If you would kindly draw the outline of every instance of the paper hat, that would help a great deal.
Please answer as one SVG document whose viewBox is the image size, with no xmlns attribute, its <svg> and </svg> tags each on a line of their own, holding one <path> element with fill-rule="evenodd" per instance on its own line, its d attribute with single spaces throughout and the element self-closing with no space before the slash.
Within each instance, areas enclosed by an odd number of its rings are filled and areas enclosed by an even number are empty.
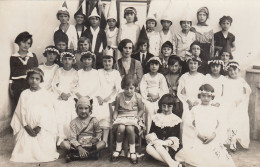
<svg viewBox="0 0 260 167">
<path fill-rule="evenodd" d="M 77 101 L 76 105 L 76 109 L 79 105 L 85 104 L 89 106 L 91 106 L 91 104 L 89 98 L 88 98 L 84 96 L 83 96 Z"/>
<path fill-rule="evenodd" d="M 114 50 L 112 48 L 108 48 L 108 46 L 105 50 L 105 55 L 103 56 L 107 56 L 114 57 Z"/>
<path fill-rule="evenodd" d="M 111 0 L 110 6 L 108 11 L 107 20 L 110 19 L 115 19 L 117 22 L 117 11 L 116 4 L 116 0 Z"/>
<path fill-rule="evenodd" d="M 65 14 L 69 16 L 70 16 L 69 11 L 68 13 L 68 8 L 66 2 L 65 0 L 62 6 L 58 11 L 56 15 L 58 20 L 59 18 L 58 19 L 59 14 Z"/>
<path fill-rule="evenodd" d="M 97 17 L 101 18 L 98 13 L 97 10 L 96 6 L 94 9 L 93 7 L 93 9 L 90 16 L 89 15 L 88 19 L 91 17 Z"/>
<path fill-rule="evenodd" d="M 161 20 L 167 20 L 172 22 L 174 14 L 173 6 L 171 0 L 169 0 L 169 2 L 161 17 Z"/>
<path fill-rule="evenodd" d="M 187 21 L 192 22 L 192 18 L 191 18 L 190 14 L 186 13 L 183 13 L 180 19 L 180 23 L 182 21 Z"/>
<path fill-rule="evenodd" d="M 158 14 L 154 13 L 152 14 L 148 14 L 146 20 L 146 21 L 150 20 L 154 20 L 157 24 L 157 20 L 156 15 Z"/>
<path fill-rule="evenodd" d="M 57 30 L 54 34 L 54 41 L 55 45 L 59 42 L 65 42 L 67 46 L 68 44 L 68 37 L 63 31 L 59 29 L 60 30 Z"/>
<path fill-rule="evenodd" d="M 154 56 L 152 57 L 148 60 L 146 64 L 149 64 L 150 61 L 158 61 L 161 66 L 162 64 L 162 63 L 159 57 L 158 56 Z"/>
<path fill-rule="evenodd" d="M 149 39 L 146 32 L 145 27 L 143 26 L 140 32 L 138 40 L 138 44 L 143 43 L 149 43 Z"/>
<path fill-rule="evenodd" d="M 84 18 L 87 16 L 83 13 L 82 6 L 82 4 L 78 9 L 76 13 L 75 12 L 74 17 L 75 19 L 77 15 L 81 15 L 85 17 Z"/>
</svg>

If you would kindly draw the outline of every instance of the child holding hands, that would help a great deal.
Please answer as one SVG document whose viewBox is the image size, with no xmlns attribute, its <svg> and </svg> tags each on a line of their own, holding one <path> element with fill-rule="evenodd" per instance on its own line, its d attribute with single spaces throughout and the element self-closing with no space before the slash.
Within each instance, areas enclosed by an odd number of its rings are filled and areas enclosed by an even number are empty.
<svg viewBox="0 0 260 167">
<path fill-rule="evenodd" d="M 113 122 L 113 128 L 116 128 L 116 149 L 113 154 L 111 159 L 113 162 L 118 160 L 118 156 L 119 157 L 122 150 L 122 143 L 126 132 L 127 137 L 129 140 L 130 156 L 132 164 L 136 164 L 138 159 L 136 154 L 135 147 L 135 134 L 136 130 L 139 134 L 145 125 L 141 123 L 140 119 L 142 116 L 144 111 L 144 107 L 142 102 L 142 98 L 140 94 L 135 92 L 135 90 L 138 85 L 138 83 L 136 79 L 131 75 L 127 75 L 122 79 L 121 86 L 123 90 L 124 88 L 124 92 L 118 94 L 116 98 L 115 105 L 115 109 L 113 115 L 114 124 Z"/>
</svg>

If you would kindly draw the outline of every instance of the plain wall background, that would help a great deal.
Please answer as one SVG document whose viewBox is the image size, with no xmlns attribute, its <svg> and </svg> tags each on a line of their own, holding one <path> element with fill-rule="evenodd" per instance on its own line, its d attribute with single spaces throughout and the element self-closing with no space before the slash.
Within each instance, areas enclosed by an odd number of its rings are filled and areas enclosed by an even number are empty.
<svg viewBox="0 0 260 167">
<path fill-rule="evenodd" d="M 63 3 L 63 1 L 40 1 L 32 0 L 28 1 L 20 0 L 15 1 L 13 0 L 5 1 L 0 1 L 0 17 L 2 18 L 0 30 L 1 34 L 0 47 L 1 45 L 0 78 L 0 132 L 9 126 L 12 111 L 8 92 L 10 68 L 9 65 L 9 60 L 12 53 L 16 52 L 18 48 L 14 42 L 15 37 L 21 32 L 26 31 L 30 32 L 33 36 L 33 44 L 30 50 L 36 54 L 40 63 L 45 61 L 45 58 L 41 55 L 45 47 L 53 43 L 53 37 L 54 29 L 59 25 L 59 21 L 56 18 L 57 11 Z M 244 76 L 245 70 L 255 64 L 259 64 L 260 56 L 260 9 L 259 11 L 260 1 L 256 0 L 172 0 L 173 6 L 173 15 L 174 17 L 172 29 L 176 32 L 180 31 L 179 20 L 183 14 L 189 14 L 193 20 L 193 24 L 197 24 L 196 13 L 199 8 L 203 6 L 208 6 L 210 13 L 210 18 L 207 23 L 214 29 L 214 33 L 220 30 L 218 22 L 223 15 L 230 15 L 234 20 L 230 29 L 230 30 L 236 37 L 236 42 L 237 50 L 233 53 L 235 58 L 241 65 L 241 75 Z M 79 0 L 67 0 L 67 4 L 70 12 L 70 23 L 73 24 L 75 23 L 73 16 L 78 6 Z M 159 15 L 165 8 L 169 0 L 153 0 Z M 162 28 L 159 21 L 158 23 L 158 29 Z"/>
</svg>

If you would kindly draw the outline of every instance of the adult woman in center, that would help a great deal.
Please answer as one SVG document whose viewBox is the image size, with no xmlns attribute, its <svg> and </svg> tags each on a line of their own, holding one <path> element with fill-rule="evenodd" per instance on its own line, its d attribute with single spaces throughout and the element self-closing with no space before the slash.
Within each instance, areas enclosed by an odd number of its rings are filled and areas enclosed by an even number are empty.
<svg viewBox="0 0 260 167">
<path fill-rule="evenodd" d="M 133 75 L 136 80 L 138 81 L 138 82 L 138 86 L 141 80 L 143 75 L 143 71 L 142 67 L 141 62 L 132 58 L 131 57 L 132 53 L 134 49 L 134 45 L 132 41 L 129 39 L 124 39 L 119 43 L 118 48 L 118 50 L 121 52 L 122 56 L 123 57 L 119 59 L 116 65 L 116 69 L 120 72 L 121 77 L 123 77 L 128 74 L 131 75 Z M 137 88 L 137 90 L 139 90 L 139 86 Z"/>
</svg>

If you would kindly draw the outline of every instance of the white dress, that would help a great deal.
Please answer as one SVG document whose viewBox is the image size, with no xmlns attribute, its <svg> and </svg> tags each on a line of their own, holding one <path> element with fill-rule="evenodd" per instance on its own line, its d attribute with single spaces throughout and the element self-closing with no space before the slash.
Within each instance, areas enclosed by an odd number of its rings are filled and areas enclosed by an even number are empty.
<svg viewBox="0 0 260 167">
<path fill-rule="evenodd" d="M 221 142 L 218 135 L 218 121 L 219 123 L 218 114 L 218 108 L 210 105 L 200 105 L 193 107 L 191 111 L 193 115 L 191 121 L 195 123 L 194 131 L 193 132 L 196 137 L 192 139 L 192 145 L 188 147 L 184 147 L 183 149 L 178 152 L 175 158 L 179 161 L 184 161 L 189 164 L 194 166 L 205 167 L 235 167 L 234 163 L 231 156 L 230 156 Z M 204 144 L 197 136 L 197 133 L 208 138 L 214 133 L 216 133 L 216 137 L 210 142 L 208 144 Z"/>
<path fill-rule="evenodd" d="M 135 24 L 131 26 L 129 26 L 126 24 L 122 24 L 120 28 L 121 29 L 121 33 L 120 40 L 121 41 L 124 39 L 129 39 L 133 42 L 134 46 L 136 45 L 138 36 L 139 36 L 140 30 L 140 29 L 139 25 Z"/>
<path fill-rule="evenodd" d="M 76 33 L 75 26 L 71 25 L 69 25 L 67 32 L 63 32 L 68 36 L 69 41 L 68 39 L 68 48 L 71 49 L 72 49 L 72 46 L 70 45 L 73 45 L 73 49 L 76 50 L 77 50 L 78 46 L 77 31 Z M 58 29 L 59 31 L 59 27 L 56 27 L 55 29 L 55 33 Z"/>
<path fill-rule="evenodd" d="M 70 134 L 69 129 L 70 131 L 70 121 L 77 117 L 76 111 L 75 108 L 75 103 L 74 99 L 78 84 L 78 74 L 76 70 L 72 68 L 71 70 L 67 71 L 62 68 L 59 68 L 56 72 L 52 83 L 52 87 L 56 96 L 56 100 L 55 109 L 57 118 L 58 128 L 58 134 L 59 138 L 57 144 L 58 145 L 65 139 L 69 137 Z M 63 93 L 67 93 L 66 94 L 70 93 L 72 95 L 66 101 L 61 99 L 60 95 Z"/>
<path fill-rule="evenodd" d="M 79 80 L 78 83 L 78 93 L 79 93 L 83 96 L 89 96 L 91 100 L 92 99 L 96 96 L 98 92 L 100 87 L 100 83 L 99 79 L 98 72 L 96 69 L 92 69 L 89 71 L 85 71 L 82 69 L 78 71 Z"/>
<path fill-rule="evenodd" d="M 224 99 L 225 103 L 224 104 L 227 110 L 227 119 L 229 124 L 227 125 L 229 129 L 234 131 L 236 140 L 245 148 L 249 148 L 250 138 L 250 132 L 249 119 L 248 110 L 249 96 L 251 93 L 251 89 L 247 83 L 243 78 L 232 79 L 228 77 L 226 83 L 225 81 L 224 90 Z"/>
<path fill-rule="evenodd" d="M 58 159 L 59 155 L 56 150 L 56 131 L 57 133 L 54 108 L 53 97 L 50 92 L 44 89 L 41 89 L 35 92 L 34 92 L 29 89 L 25 89 L 22 93 L 19 99 L 19 101 L 12 119 L 11 124 L 15 138 L 15 146 L 12 153 L 10 160 L 16 162 L 24 162 L 28 163 L 35 162 L 46 162 L 53 161 Z M 32 137 L 28 134 L 24 128 L 26 125 L 30 126 L 32 129 L 39 125 L 41 128 L 40 132 L 38 133 L 36 137 Z"/>
<path fill-rule="evenodd" d="M 160 54 L 160 48 L 161 50 L 160 45 L 161 41 L 159 32 L 153 31 L 151 32 L 147 32 L 147 34 L 149 41 L 149 52 L 155 56 L 159 56 Z"/>
<path fill-rule="evenodd" d="M 39 65 L 39 68 L 44 72 L 44 76 L 43 78 L 44 82 L 41 83 L 40 86 L 41 87 L 49 91 L 53 92 L 52 87 L 52 81 L 54 77 L 55 73 L 59 67 L 57 64 L 53 64 L 52 66 L 48 66 L 45 64 L 41 64 L 43 65 Z"/>
<path fill-rule="evenodd" d="M 159 30 L 160 40 L 160 50 L 162 46 L 166 41 L 170 41 L 173 45 L 173 54 L 176 55 L 176 37 L 174 32 L 170 30 L 166 33 L 168 34 L 164 34 L 163 30 L 161 30 L 160 32 Z"/>
<path fill-rule="evenodd" d="M 110 103 L 114 102 L 117 95 L 121 90 L 121 77 L 119 71 L 113 69 L 112 71 L 108 72 L 103 69 L 99 69 L 98 71 L 98 75 L 100 83 L 99 91 L 96 95 L 96 96 L 100 96 L 103 99 L 107 98 L 114 90 L 115 92 L 115 93 L 110 99 L 108 102 L 105 102 L 101 105 L 99 105 L 97 98 L 94 98 L 93 101 L 93 111 L 92 116 L 97 118 L 100 122 L 99 123 L 100 127 L 105 128 L 109 128 L 111 125 L 110 118 L 109 103 Z"/>
<path fill-rule="evenodd" d="M 195 137 L 192 133 L 189 133 L 193 131 L 192 125 L 190 124 L 191 114 L 191 113 L 188 106 L 187 100 L 190 100 L 193 104 L 195 101 L 199 102 L 198 95 L 200 86 L 204 84 L 204 80 L 205 76 L 203 74 L 199 73 L 198 73 L 195 75 L 190 75 L 189 71 L 181 76 L 179 80 L 179 84 L 177 90 L 177 94 L 178 98 L 182 101 L 183 105 L 183 113 L 182 117 L 183 123 L 183 128 L 182 137 L 183 147 L 188 146 L 192 143 L 189 142 Z"/>
<path fill-rule="evenodd" d="M 117 27 L 112 31 L 111 32 L 109 28 L 104 32 L 106 32 L 107 42 L 108 46 L 110 46 L 114 49 L 118 49 L 117 48 L 118 43 L 117 45 L 118 31 L 119 31 Z"/>
<path fill-rule="evenodd" d="M 153 76 L 150 75 L 150 73 L 148 73 L 144 75 L 140 83 L 140 92 L 142 96 L 145 107 L 145 111 L 147 115 L 146 122 L 148 127 L 147 128 L 147 133 L 149 133 L 150 128 L 152 120 L 152 116 L 157 113 L 158 108 L 158 102 L 161 97 L 165 94 L 169 93 L 169 91 L 166 79 L 161 73 L 157 73 L 157 75 Z M 146 99 L 149 97 L 147 97 L 149 93 L 155 95 L 159 95 L 159 99 L 155 102 L 151 102 Z"/>
</svg>

